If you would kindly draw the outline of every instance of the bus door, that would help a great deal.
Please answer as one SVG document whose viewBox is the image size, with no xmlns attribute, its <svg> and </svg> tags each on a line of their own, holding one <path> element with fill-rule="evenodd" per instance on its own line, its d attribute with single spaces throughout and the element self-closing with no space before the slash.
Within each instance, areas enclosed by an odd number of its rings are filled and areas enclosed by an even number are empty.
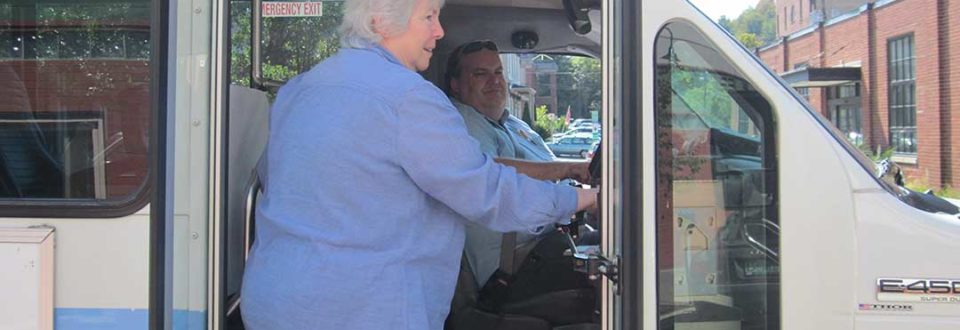
<svg viewBox="0 0 960 330">
<path fill-rule="evenodd" d="M 217 278 L 220 282 L 210 290 L 219 300 L 214 302 L 224 329 L 242 329 L 240 310 L 240 288 L 246 255 L 254 240 L 256 199 L 262 191 L 261 176 L 265 171 L 260 160 L 263 154 L 269 127 L 269 106 L 280 86 L 289 79 L 309 69 L 338 50 L 340 45 L 337 29 L 340 25 L 343 9 L 342 1 L 304 1 L 232 0 L 228 7 L 228 51 L 220 55 L 229 59 L 229 85 L 227 103 L 225 154 L 223 168 L 226 173 L 222 182 L 224 221 L 218 230 L 223 236 L 216 245 L 220 257 Z"/>
<path fill-rule="evenodd" d="M 604 19 L 609 35 L 605 39 L 606 99 L 605 107 L 611 122 L 606 124 L 604 152 L 613 156 L 607 168 L 605 215 L 617 230 L 607 251 L 619 258 L 619 279 L 614 294 L 605 299 L 613 306 L 607 314 L 616 329 L 780 329 L 779 221 L 777 185 L 776 130 L 772 106 L 740 67 L 754 60 L 686 1 L 656 2 L 610 1 Z"/>
</svg>

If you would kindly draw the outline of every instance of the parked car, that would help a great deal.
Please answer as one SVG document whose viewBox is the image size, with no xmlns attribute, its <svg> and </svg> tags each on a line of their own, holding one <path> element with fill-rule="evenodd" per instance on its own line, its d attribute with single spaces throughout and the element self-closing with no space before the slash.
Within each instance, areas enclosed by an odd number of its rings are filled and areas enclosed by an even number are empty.
<svg viewBox="0 0 960 330">
<path fill-rule="evenodd" d="M 551 136 L 552 141 L 556 141 L 564 137 L 571 136 L 578 134 L 586 134 L 593 135 L 595 130 L 591 127 L 580 127 L 576 128 L 572 128 L 562 133 L 556 133 Z"/>
<path fill-rule="evenodd" d="M 577 118 L 579 119 L 575 119 L 569 123 L 569 126 L 572 127 L 576 127 L 584 123 L 590 123 L 591 121 L 590 119 L 582 118 Z"/>
<path fill-rule="evenodd" d="M 595 129 L 599 127 L 600 126 L 596 123 L 588 121 L 584 122 L 582 122 L 575 124 L 571 124 L 569 127 L 573 129 L 586 128 Z"/>
<path fill-rule="evenodd" d="M 560 156 L 567 155 L 572 156 L 576 156 L 584 158 L 588 158 L 589 155 L 596 147 L 598 140 L 594 139 L 592 133 L 579 133 L 562 137 L 556 141 L 546 145 L 552 150 L 555 155 Z"/>
</svg>

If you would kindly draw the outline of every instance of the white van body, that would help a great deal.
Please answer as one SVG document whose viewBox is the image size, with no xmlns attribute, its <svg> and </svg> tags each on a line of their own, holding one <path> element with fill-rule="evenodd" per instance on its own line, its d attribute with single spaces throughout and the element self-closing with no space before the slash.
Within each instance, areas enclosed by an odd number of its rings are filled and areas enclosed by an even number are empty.
<svg viewBox="0 0 960 330">
<path fill-rule="evenodd" d="M 436 54 L 446 54 L 459 43 L 477 39 L 493 39 L 507 52 L 577 54 L 600 59 L 603 68 L 601 220 L 601 255 L 618 276 L 601 276 L 599 329 L 959 329 L 960 323 L 960 219 L 957 214 L 924 211 L 904 201 L 906 193 L 885 181 L 783 82 L 732 37 L 685 0 L 640 1 L 602 0 L 599 9 L 584 6 L 593 29 L 582 35 L 575 33 L 564 15 L 564 0 L 448 0 L 441 17 L 448 33 Z M 69 213 L 2 217 L 3 227 L 50 226 L 56 231 L 54 327 L 62 329 L 237 329 L 227 315 L 235 311 L 243 258 L 252 236 L 248 218 L 256 198 L 254 167 L 264 144 L 269 97 L 266 92 L 230 85 L 228 0 L 154 0 L 171 10 L 155 18 L 168 21 L 169 44 L 154 43 L 163 53 L 150 61 L 167 79 L 164 88 L 151 88 L 157 108 L 155 120 L 168 124 L 151 131 L 163 152 L 150 165 L 153 172 L 151 203 L 122 216 Z M 732 91 L 748 90 L 769 105 L 761 133 L 742 132 L 721 137 L 760 139 L 759 162 L 764 162 L 762 199 L 765 218 L 751 227 L 765 230 L 766 240 L 746 242 L 741 247 L 751 263 L 760 265 L 742 286 L 722 282 L 732 276 L 722 270 L 737 263 L 722 245 L 723 223 L 737 212 L 725 202 L 729 187 L 724 178 L 684 179 L 659 172 L 660 160 L 669 155 L 656 135 L 674 128 L 658 117 L 659 101 L 658 74 L 686 71 L 711 77 L 734 77 Z M 520 28 L 540 33 L 540 43 L 532 50 L 509 46 L 511 33 Z M 679 45 L 685 41 L 696 54 L 715 54 L 704 63 L 721 65 L 699 72 L 694 62 L 684 62 Z M 436 57 L 424 77 L 439 84 L 445 56 Z M 694 43 L 664 34 L 664 29 L 701 36 L 706 43 Z M 685 230 L 670 229 L 673 219 L 659 220 L 668 208 Z M 678 43 L 676 53 L 657 44 L 659 37 Z M 745 287 L 759 291 L 759 302 L 741 296 Z M 708 306 L 724 312 L 708 314 L 696 306 Z M 745 307 L 765 305 L 763 316 Z M 737 240 L 753 240 L 746 227 Z"/>
</svg>

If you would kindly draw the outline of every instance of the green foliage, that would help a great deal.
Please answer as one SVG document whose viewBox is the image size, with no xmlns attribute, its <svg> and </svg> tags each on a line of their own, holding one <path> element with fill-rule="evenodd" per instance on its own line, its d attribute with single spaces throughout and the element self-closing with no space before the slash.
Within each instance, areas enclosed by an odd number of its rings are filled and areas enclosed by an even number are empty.
<svg viewBox="0 0 960 330">
<path fill-rule="evenodd" d="M 718 24 L 736 37 L 742 43 L 747 47 L 751 49 L 774 43 L 777 38 L 776 13 L 775 5 L 773 0 L 761 0 L 756 7 L 749 8 L 742 13 L 736 18 L 731 20 L 724 16 L 718 20 Z"/>
<path fill-rule="evenodd" d="M 944 198 L 956 199 L 960 199 L 960 190 L 954 188 L 949 185 L 941 188 L 937 188 L 932 186 L 926 182 L 921 180 L 908 180 L 904 183 L 906 188 L 917 192 L 924 193 L 927 191 L 932 190 L 935 195 Z"/>
<path fill-rule="evenodd" d="M 291 68 L 284 65 L 274 64 L 270 64 L 268 63 L 263 65 L 263 75 L 269 79 L 280 81 L 285 81 L 295 76 L 299 73 L 294 71 Z"/>
<path fill-rule="evenodd" d="M 759 39 L 756 34 L 750 33 L 738 33 L 736 36 L 737 40 L 741 42 L 743 45 L 749 49 L 760 48 L 763 44 Z"/>
<path fill-rule="evenodd" d="M 42 24 L 57 25 L 53 22 L 68 22 L 72 23 L 81 22 L 86 26 L 95 26 L 102 23 L 117 24 L 131 23 L 140 24 L 148 23 L 150 16 L 150 7 L 148 2 L 136 3 L 104 3 L 100 4 L 94 3 L 82 2 L 78 3 L 42 3 L 37 5 L 37 19 Z"/>
<path fill-rule="evenodd" d="M 557 113 L 565 116 L 567 107 L 571 108 L 572 118 L 590 118 L 590 111 L 599 111 L 601 107 L 601 96 L 602 78 L 600 60 L 581 56 L 552 56 L 558 67 L 557 85 L 558 91 L 558 106 Z"/>
<path fill-rule="evenodd" d="M 263 65 L 262 70 L 265 79 L 284 81 L 309 69 L 316 64 L 337 52 L 340 42 L 337 30 L 342 18 L 343 2 L 325 1 L 323 5 L 324 17 L 286 17 L 264 18 L 262 22 L 262 33 L 261 48 Z M 234 84 L 249 85 L 251 66 L 251 18 L 250 3 L 245 1 L 231 1 L 231 80 Z"/>
<path fill-rule="evenodd" d="M 672 83 L 673 89 L 689 108 L 693 110 L 711 127 L 732 127 L 732 112 L 740 108 L 734 108 L 735 103 L 731 98 L 729 94 L 709 72 L 703 71 L 687 71 L 675 70 L 672 75 Z"/>
<path fill-rule="evenodd" d="M 876 151 L 872 150 L 870 146 L 866 144 L 861 140 L 855 140 L 851 141 L 861 152 L 875 162 L 889 159 L 893 156 L 894 148 L 890 147 L 884 149 L 879 145 L 876 146 Z"/>
<path fill-rule="evenodd" d="M 960 190 L 954 188 L 948 185 L 936 192 L 937 195 L 941 197 L 949 198 L 954 199 L 960 199 Z"/>
<path fill-rule="evenodd" d="M 563 132 L 566 128 L 565 118 L 561 118 L 552 113 L 548 113 L 548 108 L 544 105 L 536 107 L 536 117 L 532 128 L 543 138 L 546 140 L 551 138 L 553 133 Z"/>
<path fill-rule="evenodd" d="M 231 51 L 231 58 L 230 73 L 231 83 L 241 86 L 250 86 L 251 58 L 250 52 L 251 10 L 249 1 L 231 1 L 230 9 Z"/>
<path fill-rule="evenodd" d="M 960 199 L 960 191 L 950 186 L 938 187 L 934 187 L 922 179 L 917 179 L 905 178 L 904 186 L 908 189 L 918 192 L 924 193 L 927 191 L 932 190 L 936 196 L 945 198 Z M 869 146 L 862 142 L 861 139 L 856 141 L 851 141 L 858 149 L 875 162 L 879 162 L 883 160 L 887 160 L 891 158 L 894 152 L 894 147 L 889 147 L 885 149 L 878 145 L 874 150 Z"/>
</svg>

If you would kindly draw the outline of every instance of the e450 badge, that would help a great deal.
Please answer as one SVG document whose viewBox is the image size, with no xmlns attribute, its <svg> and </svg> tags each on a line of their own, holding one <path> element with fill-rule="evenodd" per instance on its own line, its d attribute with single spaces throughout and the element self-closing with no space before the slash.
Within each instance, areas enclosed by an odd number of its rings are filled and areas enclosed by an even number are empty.
<svg viewBox="0 0 960 330">
<path fill-rule="evenodd" d="M 949 303 L 960 304 L 960 280 L 924 279 L 884 278 L 877 279 L 877 300 L 883 302 L 903 302 L 926 303 Z"/>
</svg>

